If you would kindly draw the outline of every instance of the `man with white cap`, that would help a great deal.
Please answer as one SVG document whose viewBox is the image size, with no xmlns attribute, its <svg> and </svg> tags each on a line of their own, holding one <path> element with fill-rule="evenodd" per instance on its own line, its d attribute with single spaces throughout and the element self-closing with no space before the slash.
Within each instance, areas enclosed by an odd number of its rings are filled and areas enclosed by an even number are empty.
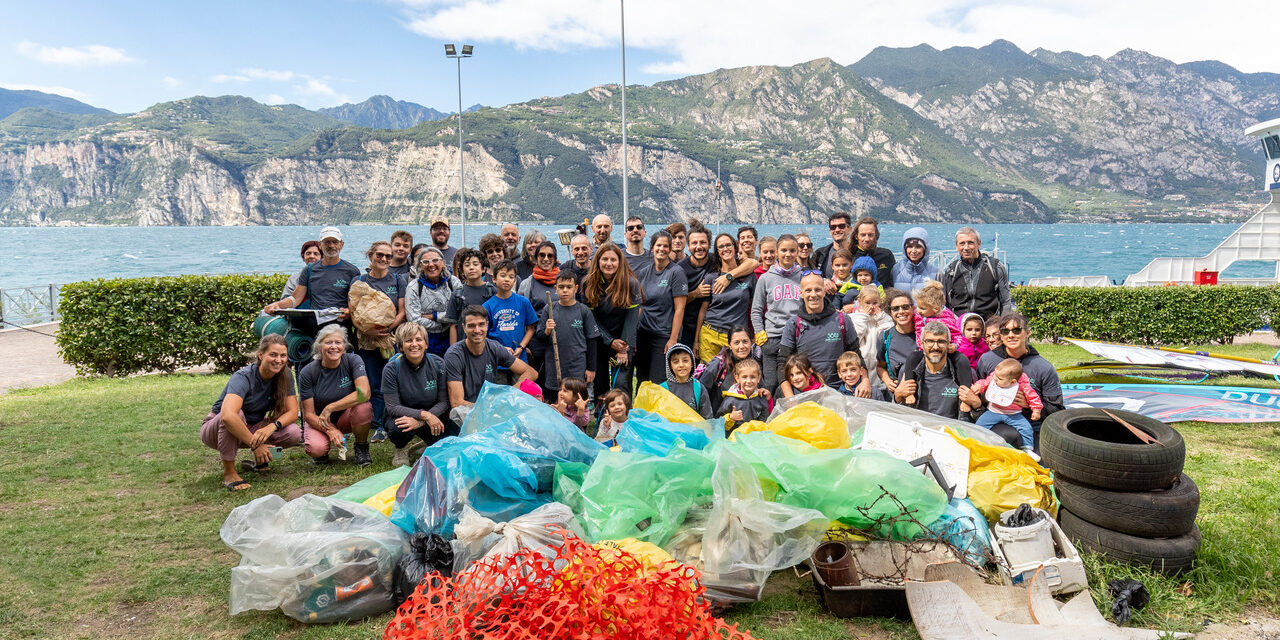
<svg viewBox="0 0 1280 640">
<path fill-rule="evenodd" d="M 434 247 L 440 250 L 447 265 L 451 265 L 458 248 L 448 246 L 451 233 L 449 221 L 445 218 L 437 218 L 431 223 L 430 230 L 430 234 L 432 241 Z"/>
<path fill-rule="evenodd" d="M 265 309 L 266 314 L 274 314 L 277 310 L 299 307 L 304 301 L 309 302 L 309 308 L 316 310 L 338 308 L 341 314 L 338 319 L 325 323 L 340 322 L 346 323 L 349 319 L 348 294 L 351 286 L 361 274 L 361 270 L 351 263 L 341 259 L 340 253 L 344 245 L 342 232 L 337 228 L 330 226 L 322 229 L 319 239 L 322 256 L 321 261 L 307 265 L 299 274 L 297 286 L 291 296 L 270 304 Z M 295 318 L 290 321 L 295 328 L 309 335 L 314 335 L 319 326 L 314 323 L 300 322 Z"/>
</svg>

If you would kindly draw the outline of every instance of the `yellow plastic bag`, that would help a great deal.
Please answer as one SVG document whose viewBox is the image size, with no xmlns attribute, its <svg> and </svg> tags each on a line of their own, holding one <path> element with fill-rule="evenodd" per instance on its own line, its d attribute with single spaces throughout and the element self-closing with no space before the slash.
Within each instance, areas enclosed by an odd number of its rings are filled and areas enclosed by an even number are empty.
<svg viewBox="0 0 1280 640">
<path fill-rule="evenodd" d="M 1056 517 L 1058 505 L 1051 488 L 1053 481 L 1050 472 L 1041 466 L 1023 451 L 1011 447 L 990 445 L 959 435 L 949 428 L 948 433 L 970 451 L 970 463 L 968 480 L 968 497 L 990 522 L 995 522 L 1004 511 L 1015 509 L 1023 503 L 1043 509 Z"/>
<path fill-rule="evenodd" d="M 676 567 L 680 564 L 669 554 L 661 548 L 651 543 L 638 540 L 634 538 L 625 538 L 616 540 L 603 540 L 593 546 L 601 550 L 603 556 L 611 560 L 617 557 L 615 550 L 625 551 L 640 560 L 643 566 L 643 573 L 647 575 L 659 571 Z"/>
<path fill-rule="evenodd" d="M 386 488 L 363 502 L 364 505 L 372 507 L 378 510 L 389 518 L 394 505 L 396 494 L 401 484 L 400 482 Z"/>
<path fill-rule="evenodd" d="M 706 419 L 678 397 L 669 391 L 656 384 L 647 381 L 641 383 L 633 402 L 633 408 L 655 413 L 672 422 L 687 424 L 702 422 Z"/>
<path fill-rule="evenodd" d="M 759 431 L 770 431 L 784 437 L 803 441 L 819 449 L 848 448 L 852 442 L 845 419 L 835 412 L 812 402 L 804 402 L 788 410 L 767 424 L 754 421 L 746 423 L 734 430 L 734 435 Z"/>
</svg>

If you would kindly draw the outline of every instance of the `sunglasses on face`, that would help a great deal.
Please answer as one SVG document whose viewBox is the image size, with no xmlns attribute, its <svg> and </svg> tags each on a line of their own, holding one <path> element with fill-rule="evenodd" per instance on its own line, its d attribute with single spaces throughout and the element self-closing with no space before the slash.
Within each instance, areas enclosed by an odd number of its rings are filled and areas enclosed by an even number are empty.
<svg viewBox="0 0 1280 640">
<path fill-rule="evenodd" d="M 642 230 L 645 228 L 643 224 L 639 225 L 627 225 L 626 228 L 627 231 Z"/>
<path fill-rule="evenodd" d="M 1019 335 L 1023 333 L 1023 328 L 1019 327 L 1014 327 L 1010 328 L 1000 328 L 1000 335 Z"/>
<path fill-rule="evenodd" d="M 374 252 L 374 259 L 389 259 L 393 257 L 391 253 L 379 252 Z"/>
<path fill-rule="evenodd" d="M 536 257 L 541 258 L 555 259 L 555 254 L 549 253 L 541 253 Z"/>
<path fill-rule="evenodd" d="M 811 243 L 798 243 L 798 247 L 801 249 L 810 249 L 813 247 L 813 243 L 809 242 Z"/>
<path fill-rule="evenodd" d="M 840 230 L 848 228 L 848 223 L 836 223 L 834 224 L 830 224 L 829 227 L 830 230 Z"/>
<path fill-rule="evenodd" d="M 911 305 L 896 305 L 889 308 L 891 312 L 905 311 L 911 309 Z"/>
<path fill-rule="evenodd" d="M 717 247 L 717 250 L 720 251 L 733 250 L 735 246 L 726 244 L 727 245 L 721 245 Z"/>
</svg>

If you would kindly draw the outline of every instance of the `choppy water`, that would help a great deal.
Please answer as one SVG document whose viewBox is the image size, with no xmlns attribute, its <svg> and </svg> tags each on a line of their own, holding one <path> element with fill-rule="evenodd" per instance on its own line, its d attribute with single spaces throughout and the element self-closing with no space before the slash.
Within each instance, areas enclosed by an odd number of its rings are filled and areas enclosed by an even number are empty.
<svg viewBox="0 0 1280 640">
<path fill-rule="evenodd" d="M 317 237 L 320 227 L 95 227 L 73 228 L 0 228 L 0 289 L 66 283 L 85 279 L 207 273 L 261 272 L 292 272 L 301 267 L 298 250 L 303 241 Z M 1164 256 L 1198 256 L 1206 254 L 1237 227 L 1233 224 L 1008 224 L 978 226 L 986 250 L 997 244 L 1008 263 L 1013 282 L 1041 276 L 1105 275 L 1117 281 L 1147 264 L 1152 258 Z M 407 228 L 418 242 L 430 242 L 426 226 L 342 226 L 346 241 L 345 258 L 362 267 L 366 264 L 363 253 L 373 240 L 388 239 L 394 229 Z M 808 230 L 818 247 L 830 242 L 826 225 L 760 225 L 762 236 Z M 924 225 L 930 235 L 932 248 L 954 249 L 953 234 L 961 225 Z M 912 224 L 883 224 L 880 245 L 892 249 L 901 257 L 901 236 Z M 1274 275 L 1274 266 L 1238 264 L 1225 275 L 1238 277 Z M 492 225 L 467 225 L 467 239 L 473 247 L 483 233 L 498 231 Z M 521 225 L 522 234 L 536 228 L 555 238 L 554 230 L 564 226 Z M 460 228 L 454 227 L 452 245 L 459 246 Z M 621 240 L 621 224 L 616 225 L 614 234 Z M 723 225 L 723 231 L 733 232 L 737 226 Z"/>
</svg>

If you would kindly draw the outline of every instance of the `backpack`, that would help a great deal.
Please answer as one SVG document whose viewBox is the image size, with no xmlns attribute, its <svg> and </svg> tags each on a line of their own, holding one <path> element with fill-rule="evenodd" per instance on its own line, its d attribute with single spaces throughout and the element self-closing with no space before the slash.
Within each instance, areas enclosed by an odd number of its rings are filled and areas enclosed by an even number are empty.
<svg viewBox="0 0 1280 640">
<path fill-rule="evenodd" d="M 838 322 L 842 344 L 847 344 L 846 333 L 846 324 L 847 320 L 846 316 L 843 312 L 837 311 L 839 318 Z M 794 337 L 797 341 L 802 332 L 802 319 L 798 315 L 794 317 Z"/>
<path fill-rule="evenodd" d="M 693 410 L 700 412 L 701 410 L 702 386 L 696 378 L 691 377 L 690 380 L 693 387 L 694 403 Z M 662 382 L 659 386 L 666 390 L 671 391 L 667 382 Z"/>
</svg>

